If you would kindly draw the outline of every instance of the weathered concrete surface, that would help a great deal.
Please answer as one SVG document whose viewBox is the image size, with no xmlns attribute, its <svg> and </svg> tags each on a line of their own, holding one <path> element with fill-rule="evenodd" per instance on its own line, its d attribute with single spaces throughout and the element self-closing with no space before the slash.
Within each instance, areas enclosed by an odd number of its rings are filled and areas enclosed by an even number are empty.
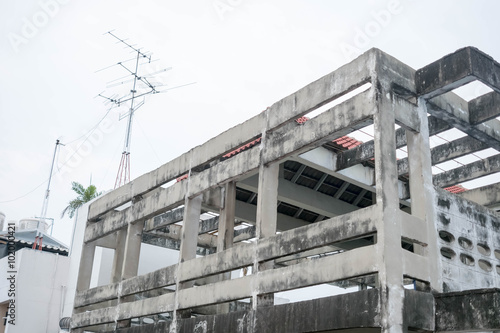
<svg viewBox="0 0 500 333">
<path fill-rule="evenodd" d="M 454 169 L 437 174 L 433 178 L 434 185 L 441 187 L 446 187 L 454 185 L 477 178 L 495 173 L 500 172 L 500 154 L 498 154 Z"/>
<path fill-rule="evenodd" d="M 385 333 L 398 333 L 408 330 L 435 331 L 434 306 L 431 292 L 405 291 L 402 285 L 412 278 L 418 289 L 435 292 L 500 286 L 500 218 L 490 210 L 434 187 L 432 181 L 441 186 L 499 171 L 498 155 L 433 177 L 430 166 L 487 147 L 500 148 L 500 122 L 495 119 L 498 96 L 489 94 L 468 102 L 448 91 L 477 78 L 498 90 L 499 64 L 477 50 L 468 47 L 417 71 L 376 49 L 272 105 L 266 111 L 129 184 L 101 198 L 92 205 L 85 240 L 89 256 L 97 244 L 106 244 L 117 251 L 115 283 L 88 290 L 90 257 L 83 267 L 72 326 L 76 328 L 120 323 L 135 318 L 172 312 L 173 322 L 142 327 L 141 331 L 169 330 L 173 332 L 302 332 L 343 330 L 351 328 L 378 328 Z M 322 202 L 312 179 L 307 190 L 289 186 L 280 193 L 280 162 L 301 157 L 314 182 L 333 171 L 343 180 L 361 183 L 363 192 L 342 196 L 343 203 L 329 191 L 329 201 Z M 181 253 L 179 263 L 142 276 L 119 280 L 133 275 L 137 265 L 138 241 L 153 241 L 149 234 L 140 235 L 144 221 L 148 232 L 168 231 L 180 240 L 165 239 L 162 245 L 178 247 Z M 369 274 L 376 288 L 346 295 L 272 307 L 274 293 L 327 283 L 360 280 Z M 375 129 L 375 140 L 349 152 L 312 157 L 311 149 L 372 123 Z M 459 128 L 470 136 L 430 150 L 428 137 L 452 127 Z M 348 98 L 299 126 L 292 121 L 367 83 L 368 89 Z M 291 197 L 293 206 L 324 216 L 343 215 L 310 224 L 285 205 Z M 251 298 L 252 311 L 227 313 L 227 302 Z M 236 199 L 235 184 L 251 190 L 257 197 L 257 206 Z M 222 154 L 260 137 L 259 147 L 246 149 L 230 158 L 221 158 Z M 371 207 L 349 212 L 374 185 Z M 199 222 L 202 208 L 221 213 L 221 221 Z M 236 235 L 233 220 L 242 218 L 256 225 Z M 188 318 L 191 312 L 201 307 L 219 315 Z M 410 159 L 397 162 L 395 149 L 406 145 Z M 197 258 L 200 243 L 212 251 L 217 245 L 219 252 Z M 411 206 L 401 210 L 402 193 L 411 195 Z M 181 175 L 188 177 L 166 188 L 159 187 Z M 221 188 L 231 185 L 233 192 L 223 200 Z M 183 205 L 185 209 L 167 213 L 154 221 L 154 217 Z M 372 158 L 373 162 L 355 168 L 347 168 Z M 230 278 L 229 273 L 241 269 L 246 273 Z M 232 245 L 238 240 L 256 236 L 254 240 Z M 113 209 L 128 202 L 130 206 L 119 211 Z M 182 215 L 183 225 L 174 225 Z M 278 200 L 284 201 L 278 214 Z M 134 246 L 122 246 L 121 239 Z M 258 183 L 250 178 L 258 173 Z M 242 187 L 238 195 L 248 195 Z M 409 177 L 397 178 L 404 171 Z M 163 289 L 175 285 L 175 291 Z M 359 282 L 362 289 L 367 287 L 365 282 Z M 403 127 L 395 131 L 395 123 Z"/>
<path fill-rule="evenodd" d="M 450 236 L 438 238 L 438 242 L 441 252 L 440 259 L 443 266 L 443 287 L 445 292 L 464 291 L 470 289 L 500 287 L 500 275 L 496 270 L 494 266 L 498 265 L 498 260 L 495 256 L 494 251 L 500 248 L 500 217 L 490 210 L 478 204 L 437 188 L 435 202 L 436 208 L 436 215 L 435 219 L 436 227 L 439 232 L 445 232 Z M 487 250 L 480 251 L 480 246 Z M 486 266 L 489 262 L 490 268 Z"/>
<path fill-rule="evenodd" d="M 431 149 L 431 161 L 432 165 L 435 165 L 441 163 L 473 153 L 482 150 L 489 148 L 488 145 L 471 137 L 465 135 L 465 137 L 437 146 Z M 408 174 L 409 170 L 408 165 L 408 158 L 405 158 L 398 160 L 398 174 L 403 175 Z"/>
<path fill-rule="evenodd" d="M 500 96 L 497 92 L 493 91 L 469 101 L 469 122 L 472 126 L 495 118 L 500 115 Z"/>
<path fill-rule="evenodd" d="M 371 289 L 349 294 L 329 297 L 308 301 L 260 308 L 256 311 L 238 312 L 215 316 L 201 316 L 197 318 L 185 319 L 180 320 L 177 332 L 190 333 L 220 333 L 224 332 L 247 333 L 280 333 L 311 332 L 361 327 L 370 328 L 379 326 L 379 292 L 375 289 Z M 133 328 L 118 330 L 119 333 L 132 333 L 139 332 L 146 333 L 167 332 L 170 326 L 167 322 L 154 325 L 143 326 L 139 329 Z"/>
<path fill-rule="evenodd" d="M 436 325 L 435 330 L 439 332 L 444 332 L 448 331 L 457 332 L 457 331 L 470 332 L 500 331 L 500 289 L 481 289 L 477 290 L 437 295 L 435 296 L 436 310 Z"/>
<path fill-rule="evenodd" d="M 416 290 L 405 290 L 404 311 L 404 326 L 412 329 L 419 330 L 434 331 L 435 325 L 435 304 L 433 295 L 431 293 L 415 291 Z"/>
<path fill-rule="evenodd" d="M 426 98 L 431 98 L 445 93 L 461 86 L 476 79 L 478 79 L 495 90 L 500 91 L 500 65 L 491 57 L 477 49 L 472 47 L 466 47 L 444 57 L 422 68 L 417 71 L 415 77 L 417 93 Z"/>
</svg>

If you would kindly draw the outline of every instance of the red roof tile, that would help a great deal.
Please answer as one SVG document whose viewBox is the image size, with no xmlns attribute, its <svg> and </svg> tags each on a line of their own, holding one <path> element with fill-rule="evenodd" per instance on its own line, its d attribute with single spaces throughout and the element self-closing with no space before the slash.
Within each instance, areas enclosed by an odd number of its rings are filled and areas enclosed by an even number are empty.
<svg viewBox="0 0 500 333">
<path fill-rule="evenodd" d="M 179 182 L 183 180 L 188 178 L 188 174 L 184 174 L 186 175 L 183 175 L 177 178 L 176 181 Z"/>
<path fill-rule="evenodd" d="M 302 117 L 301 117 L 295 120 L 297 124 L 301 125 L 305 123 L 305 122 L 309 120 L 309 118 L 304 116 Z"/>
<path fill-rule="evenodd" d="M 339 138 L 332 141 L 333 142 L 338 145 L 342 146 L 344 148 L 351 149 L 358 146 L 362 144 L 362 142 L 350 137 L 346 136 L 343 136 Z"/>
<path fill-rule="evenodd" d="M 229 158 L 239 153 L 260 143 L 261 139 L 262 138 L 258 138 L 254 140 L 232 151 L 222 156 L 224 158 Z"/>
<path fill-rule="evenodd" d="M 460 193 L 467 191 L 468 190 L 461 185 L 455 185 L 450 187 L 444 188 L 444 189 L 450 192 L 455 194 Z"/>
</svg>

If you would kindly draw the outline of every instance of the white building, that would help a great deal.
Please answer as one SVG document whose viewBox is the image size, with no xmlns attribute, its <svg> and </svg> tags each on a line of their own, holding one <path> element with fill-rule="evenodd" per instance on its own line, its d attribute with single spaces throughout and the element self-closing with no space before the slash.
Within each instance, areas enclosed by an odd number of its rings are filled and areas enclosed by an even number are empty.
<svg viewBox="0 0 500 333">
<path fill-rule="evenodd" d="M 66 291 L 69 264 L 68 251 L 67 247 L 49 235 L 44 233 L 42 251 L 31 249 L 36 233 L 36 222 L 34 230 L 31 224 L 23 222 L 33 222 L 32 220 L 26 221 L 22 220 L 20 224 L 27 228 L 17 229 L 17 224 L 10 223 L 6 226 L 8 230 L 0 232 L 0 309 L 3 319 L 0 323 L 0 333 L 53 332 L 59 332 L 59 322 L 62 312 L 63 301 Z"/>
</svg>

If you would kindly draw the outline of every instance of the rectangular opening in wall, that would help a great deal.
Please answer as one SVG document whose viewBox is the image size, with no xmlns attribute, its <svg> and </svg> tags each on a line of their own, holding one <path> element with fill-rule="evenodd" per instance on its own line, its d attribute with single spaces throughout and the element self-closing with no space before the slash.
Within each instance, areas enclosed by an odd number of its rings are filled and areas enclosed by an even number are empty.
<svg viewBox="0 0 500 333">
<path fill-rule="evenodd" d="M 352 250 L 367 246 L 375 245 L 376 241 L 376 234 L 372 233 L 354 238 L 348 239 L 314 248 L 303 251 L 295 252 L 291 254 L 285 255 L 276 259 L 273 259 L 275 268 L 283 267 L 287 267 L 328 257 L 337 255 Z"/>
<path fill-rule="evenodd" d="M 231 313 L 232 312 L 249 311 L 252 309 L 251 302 L 251 298 L 244 298 L 242 299 L 236 300 L 228 302 L 224 302 L 211 305 L 197 307 L 190 309 L 192 318 L 193 317 L 208 315 L 215 315 Z"/>
<path fill-rule="evenodd" d="M 355 277 L 349 279 L 327 283 L 320 284 L 276 293 L 274 295 L 274 305 L 293 303 L 304 301 L 308 301 L 321 298 L 344 294 L 353 293 L 362 290 L 375 288 L 377 285 L 377 274 L 372 274 L 368 275 Z"/>
<path fill-rule="evenodd" d="M 426 281 L 424 281 L 408 276 L 405 275 L 403 278 L 403 284 L 405 289 L 415 290 L 420 291 L 424 291 L 429 292 L 430 290 L 430 283 Z"/>
<path fill-rule="evenodd" d="M 112 269 L 113 265 L 113 260 L 115 252 L 113 249 L 99 246 L 96 246 L 94 257 L 90 287 L 92 288 L 109 284 L 111 280 Z"/>
<path fill-rule="evenodd" d="M 278 231 L 285 231 L 345 214 L 373 205 L 375 201 L 374 189 L 371 185 L 373 180 L 370 174 L 374 170 L 366 169 L 361 165 L 336 173 L 334 163 L 337 154 L 348 149 L 340 143 L 331 142 L 322 146 L 299 155 L 281 163 L 278 193 Z"/>
<path fill-rule="evenodd" d="M 371 82 L 367 82 L 356 88 L 323 105 L 316 109 L 304 115 L 307 119 L 312 119 L 316 117 L 326 111 L 338 105 L 371 88 L 372 85 Z M 303 118 L 298 118 L 301 119 Z"/>
</svg>

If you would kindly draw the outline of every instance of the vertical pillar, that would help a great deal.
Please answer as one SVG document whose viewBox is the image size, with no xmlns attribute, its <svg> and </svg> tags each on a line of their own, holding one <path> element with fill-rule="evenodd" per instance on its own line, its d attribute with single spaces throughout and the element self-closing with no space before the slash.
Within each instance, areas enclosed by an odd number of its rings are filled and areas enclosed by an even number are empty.
<svg viewBox="0 0 500 333">
<path fill-rule="evenodd" d="M 89 243 L 84 243 L 82 249 L 80 262 L 79 267 L 78 277 L 76 287 L 76 293 L 84 291 L 90 288 L 91 279 L 96 247 L 95 242 L 91 242 Z M 82 312 L 82 308 L 73 308 L 73 314 Z"/>
<path fill-rule="evenodd" d="M 427 256 L 429 264 L 430 278 L 431 289 L 437 292 L 442 292 L 442 282 L 440 272 L 442 271 L 440 257 L 438 247 L 438 235 L 434 220 L 435 213 L 434 206 L 434 187 L 432 181 L 432 170 L 431 153 L 429 139 L 428 119 L 425 99 L 421 98 L 418 101 L 418 107 L 414 109 L 417 111 L 420 122 L 420 133 L 414 133 L 410 131 L 406 131 L 408 154 L 409 172 L 411 203 L 411 214 L 425 221 L 425 226 L 421 226 L 427 230 L 427 247 L 415 246 L 415 252 Z"/>
<path fill-rule="evenodd" d="M 230 182 L 225 185 L 224 203 L 224 207 L 220 210 L 219 219 L 218 233 L 217 244 L 217 252 L 223 251 L 233 246 L 234 232 L 235 211 L 236 193 L 236 182 Z"/>
<path fill-rule="evenodd" d="M 187 310 L 180 311 L 177 309 L 178 305 L 178 291 L 182 289 L 188 288 L 193 286 L 193 281 L 185 282 L 179 281 L 180 272 L 183 268 L 181 264 L 185 261 L 195 258 L 197 245 L 199 224 L 203 195 L 199 195 L 191 199 L 186 195 L 184 211 L 183 226 L 181 232 L 181 241 L 179 257 L 179 262 L 176 283 L 175 306 L 173 327 L 176 327 L 177 318 L 190 318 L 191 312 Z"/>
<path fill-rule="evenodd" d="M 127 228 L 127 233 L 125 245 L 124 256 L 121 275 L 121 280 L 124 280 L 133 277 L 137 276 L 138 271 L 140 254 L 142 238 L 142 233 L 144 225 L 144 221 L 139 221 L 134 223 L 130 223 Z"/>
<path fill-rule="evenodd" d="M 111 274 L 111 283 L 115 283 L 121 281 L 121 275 L 123 264 L 127 231 L 126 229 L 122 229 L 118 231 L 117 230 L 115 250 L 114 253 L 113 264 Z"/>
<path fill-rule="evenodd" d="M 184 211 L 183 225 L 181 233 L 181 241 L 179 259 L 179 263 L 192 259 L 196 257 L 196 251 L 197 245 L 199 224 L 201 211 L 202 195 L 199 195 L 191 199 L 187 198 L 186 197 Z"/>
<path fill-rule="evenodd" d="M 278 189 L 279 163 L 275 163 L 267 166 L 263 164 L 259 167 L 258 199 L 257 202 L 256 227 L 256 236 L 260 239 L 276 235 L 277 225 L 277 207 Z M 274 294 L 268 294 L 266 295 L 258 295 L 253 297 L 253 306 L 254 310 L 257 306 L 274 305 Z M 254 274 L 260 271 L 274 268 L 274 261 L 269 261 L 261 264 L 255 261 L 253 269 Z"/>
<path fill-rule="evenodd" d="M 95 242 L 91 242 L 85 243 L 83 245 L 80 263 L 79 270 L 79 274 L 77 282 L 76 292 L 84 291 L 89 289 L 92 275 L 92 271 L 95 253 L 95 249 L 96 247 Z"/>
<path fill-rule="evenodd" d="M 113 278 L 119 281 L 127 279 L 132 277 L 137 276 L 142 238 L 142 233 L 144 225 L 144 221 L 137 221 L 139 222 L 129 223 L 126 230 L 121 230 L 118 235 L 117 240 L 117 247 L 114 259 L 114 266 L 116 259 L 116 265 L 114 267 Z M 129 319 L 116 322 L 118 328 L 130 327 L 131 320 Z M 125 301 L 133 301 L 135 296 L 127 296 L 122 299 Z M 118 299 L 118 303 L 122 302 L 121 296 Z M 119 264 L 120 260 L 122 263 L 121 268 Z"/>
<path fill-rule="evenodd" d="M 381 305 L 380 313 L 381 317 L 381 328 L 383 333 L 399 333 L 404 331 L 403 318 L 404 295 L 403 280 L 401 236 L 401 223 L 397 218 L 399 211 L 399 205 L 395 134 L 395 116 L 393 98 L 388 86 L 384 87 L 384 82 L 375 85 L 371 88 L 375 90 L 378 110 L 374 117 L 375 142 L 375 166 L 376 188 L 376 199 L 380 214 L 377 223 L 377 241 L 379 272 L 379 286 L 381 295 L 380 299 Z"/>
<path fill-rule="evenodd" d="M 235 209 L 236 195 L 236 184 L 234 181 L 226 184 L 224 188 L 224 207 L 220 210 L 217 243 L 217 252 L 221 252 L 233 246 L 234 234 Z M 229 304 L 219 304 L 217 307 L 217 314 L 225 313 L 229 312 Z M 231 272 L 227 272 L 220 275 L 220 281 L 231 279 Z"/>
</svg>

